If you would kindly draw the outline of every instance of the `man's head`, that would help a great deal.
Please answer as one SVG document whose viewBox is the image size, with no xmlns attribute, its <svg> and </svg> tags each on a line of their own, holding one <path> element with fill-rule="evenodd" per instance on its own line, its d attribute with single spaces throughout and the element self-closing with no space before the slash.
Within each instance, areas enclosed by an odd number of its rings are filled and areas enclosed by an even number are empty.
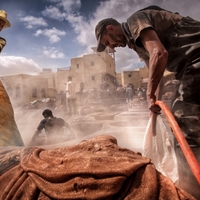
<svg viewBox="0 0 200 200">
<path fill-rule="evenodd" d="M 126 39 L 124 35 L 122 30 L 121 25 L 118 21 L 112 18 L 109 18 L 102 20 L 96 25 L 95 32 L 96 38 L 98 42 L 97 47 L 97 51 L 100 52 L 104 51 L 106 47 L 107 46 L 108 46 L 112 49 L 116 48 L 114 47 L 118 47 L 122 46 L 122 47 L 126 46 Z"/>
<path fill-rule="evenodd" d="M 44 117 L 44 118 L 53 117 L 52 111 L 49 109 L 45 109 L 42 114 Z"/>
<path fill-rule="evenodd" d="M 71 81 L 72 79 L 72 77 L 70 76 L 68 76 L 68 81 Z"/>
<path fill-rule="evenodd" d="M 7 14 L 4 10 L 0 10 L 0 31 L 4 28 L 10 27 L 10 23 L 7 19 Z"/>
</svg>

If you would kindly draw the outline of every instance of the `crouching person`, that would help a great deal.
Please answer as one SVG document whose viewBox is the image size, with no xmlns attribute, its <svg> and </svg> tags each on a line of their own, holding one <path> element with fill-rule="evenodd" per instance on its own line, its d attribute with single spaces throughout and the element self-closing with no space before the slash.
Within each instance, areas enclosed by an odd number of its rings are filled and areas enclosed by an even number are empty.
<svg viewBox="0 0 200 200">
<path fill-rule="evenodd" d="M 66 121 L 61 118 L 54 117 L 52 111 L 48 109 L 45 109 L 42 114 L 44 118 L 39 124 L 31 140 L 30 145 L 37 144 L 37 141 L 36 143 L 37 138 L 44 128 L 45 132 L 45 139 L 47 144 L 50 144 L 63 141 L 63 139 L 68 140 L 74 138 L 72 130 L 71 130 L 69 125 Z"/>
</svg>

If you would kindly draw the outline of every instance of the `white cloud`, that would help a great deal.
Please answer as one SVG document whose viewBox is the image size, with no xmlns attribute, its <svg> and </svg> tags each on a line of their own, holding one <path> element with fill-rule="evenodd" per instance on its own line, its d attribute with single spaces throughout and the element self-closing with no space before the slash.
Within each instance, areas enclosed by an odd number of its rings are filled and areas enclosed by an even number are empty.
<svg viewBox="0 0 200 200">
<path fill-rule="evenodd" d="M 78 42 L 82 45 L 88 46 L 86 45 L 91 45 L 91 41 L 93 40 L 90 40 L 95 38 L 91 37 L 91 34 L 93 37 L 93 31 L 89 31 L 91 30 L 91 25 L 87 22 L 89 21 L 85 21 L 83 17 L 81 16 L 68 15 L 67 18 L 67 19 L 71 24 L 71 25 L 74 29 L 74 31 L 78 34 L 77 38 L 76 38 Z"/>
<path fill-rule="evenodd" d="M 79 15 L 78 10 L 80 9 L 81 5 L 81 1 L 79 0 L 47 0 L 54 3 L 56 3 L 55 6 L 49 5 L 51 6 L 47 7 L 44 11 L 42 11 L 43 16 L 48 17 L 52 19 L 55 19 L 59 21 L 62 21 L 67 18 L 67 16 L 73 13 L 73 15 Z M 62 12 L 61 13 L 61 8 L 64 11 Z"/>
<path fill-rule="evenodd" d="M 65 33 L 67 32 L 59 30 L 55 28 L 51 28 L 53 29 L 48 29 L 40 30 L 42 29 L 37 30 L 35 34 L 34 34 L 36 37 L 40 35 L 43 35 L 49 38 L 50 43 L 55 43 L 61 40 L 59 36 L 63 36 L 67 34 Z"/>
<path fill-rule="evenodd" d="M 20 19 L 26 26 L 26 28 L 39 28 L 35 33 L 35 37 L 44 36 L 49 39 L 49 45 L 53 48 L 41 47 L 47 45 L 45 40 L 45 44 L 43 44 L 41 39 L 41 44 L 33 45 L 36 38 L 31 37 L 29 46 L 34 46 L 40 53 L 36 55 L 32 54 L 33 57 L 38 57 L 39 54 L 42 61 L 44 55 L 54 59 L 52 60 L 56 63 L 56 58 L 59 58 L 58 62 L 55 66 L 60 65 L 60 58 L 65 58 L 69 52 L 66 47 L 66 43 L 69 42 L 70 46 L 78 48 L 78 44 L 72 44 L 72 42 L 76 42 L 80 44 L 80 49 L 70 49 L 70 55 L 75 57 L 77 52 L 83 55 L 92 52 L 91 47 L 95 47 L 97 42 L 95 36 L 94 30 L 97 23 L 104 18 L 110 17 L 115 18 L 120 22 L 126 21 L 127 18 L 133 13 L 138 10 L 151 5 L 157 5 L 163 8 L 174 12 L 178 12 L 184 16 L 190 16 L 200 21 L 199 9 L 200 5 L 200 0 L 176 0 L 178 1 L 170 0 L 112 0 L 98 1 L 99 5 L 92 14 L 87 6 L 90 13 L 81 13 L 81 3 L 85 1 L 75 0 L 44 0 L 51 3 L 41 12 L 35 12 L 35 15 L 42 15 L 46 18 L 36 17 L 29 15 L 23 18 L 20 12 Z M 116 48 L 115 58 L 117 70 L 119 72 L 123 70 L 130 70 L 138 66 L 140 62 L 139 58 L 134 51 L 127 47 L 125 48 Z M 8 42 L 6 48 L 2 52 L 8 55 L 6 51 L 10 45 L 12 49 L 14 44 L 8 43 L 13 40 L 9 39 L 9 35 L 5 35 Z M 51 46 L 59 41 L 61 46 L 63 53 Z M 26 51 L 21 51 L 16 54 L 26 56 Z M 15 48 L 20 50 L 24 49 L 21 44 Z M 20 29 L 22 35 L 28 33 L 25 31 Z M 81 52 L 79 51 L 85 46 L 85 51 Z M 46 65 L 46 59 L 42 62 Z M 27 42 L 29 35 L 26 35 Z M 62 24 L 66 21 L 66 26 Z M 68 31 L 72 35 L 67 35 Z M 4 34 L 4 29 L 2 33 Z M 25 13 L 26 11 L 21 12 Z"/>
<path fill-rule="evenodd" d="M 43 50 L 43 54 L 48 57 L 51 58 L 55 59 L 56 58 L 64 58 L 65 57 L 64 53 L 57 51 L 59 50 L 54 47 L 48 48 L 49 47 L 44 47 Z"/>
<path fill-rule="evenodd" d="M 37 18 L 33 16 L 30 16 L 30 15 L 22 18 L 21 16 L 20 21 L 25 22 L 25 27 L 29 29 L 32 29 L 38 27 L 42 27 L 40 26 L 44 27 L 47 27 L 48 25 L 43 18 L 39 17 L 40 18 Z"/>
<path fill-rule="evenodd" d="M 63 9 L 69 13 L 73 12 L 75 10 L 79 10 L 81 6 L 81 1 L 79 0 L 66 0 L 68 1 L 64 0 L 61 0 L 60 6 L 61 5 L 65 8 Z"/>
<path fill-rule="evenodd" d="M 33 59 L 28 59 L 23 57 L 7 56 L 0 56 L 0 74 L 1 76 L 5 75 L 18 74 L 22 73 L 27 74 L 34 74 L 37 72 L 42 71 L 42 69 L 38 66 L 39 65 L 32 60 Z"/>
<path fill-rule="evenodd" d="M 157 5 L 165 9 L 169 10 L 173 12 L 178 12 L 184 16 L 190 16 L 200 21 L 199 9 L 200 5 L 200 0 L 176 0 L 178 1 L 170 0 L 167 1 L 165 0 L 111 0 L 107 1 L 101 2 L 99 6 L 95 12 L 94 12 L 89 21 L 84 19 L 85 18 L 78 17 L 74 15 L 68 16 L 68 21 L 71 22 L 74 29 L 78 35 L 76 39 L 82 45 L 86 45 L 85 53 L 91 53 L 91 47 L 95 47 L 97 42 L 95 36 L 95 27 L 98 22 L 99 21 L 105 18 L 111 17 L 116 19 L 120 22 L 124 22 L 128 17 L 136 11 L 151 5 Z M 116 69 L 119 73 L 123 70 L 131 70 L 135 68 L 141 64 L 140 60 L 137 55 L 134 51 L 128 48 L 116 48 L 115 58 L 116 60 Z"/>
<path fill-rule="evenodd" d="M 56 7 L 50 6 L 43 11 L 42 12 L 43 16 L 58 20 L 59 21 L 63 21 L 65 19 L 66 15 L 66 13 L 61 13 L 59 9 Z"/>
</svg>

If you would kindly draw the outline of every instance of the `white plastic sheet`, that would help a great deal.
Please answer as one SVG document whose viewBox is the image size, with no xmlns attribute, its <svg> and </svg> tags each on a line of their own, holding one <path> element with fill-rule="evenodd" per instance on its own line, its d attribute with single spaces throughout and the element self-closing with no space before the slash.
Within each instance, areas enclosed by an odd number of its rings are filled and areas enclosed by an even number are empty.
<svg viewBox="0 0 200 200">
<path fill-rule="evenodd" d="M 165 124 L 163 122 L 162 118 L 159 114 L 157 117 L 156 128 L 156 134 L 154 137 L 151 130 L 152 121 L 150 117 L 145 134 L 145 136 L 143 146 L 142 155 L 151 159 L 155 166 L 158 171 L 164 175 L 168 177 L 174 182 L 178 181 L 179 176 L 178 175 L 178 169 L 177 160 L 174 148 L 172 142 L 174 142 L 170 140 L 170 136 Z"/>
</svg>

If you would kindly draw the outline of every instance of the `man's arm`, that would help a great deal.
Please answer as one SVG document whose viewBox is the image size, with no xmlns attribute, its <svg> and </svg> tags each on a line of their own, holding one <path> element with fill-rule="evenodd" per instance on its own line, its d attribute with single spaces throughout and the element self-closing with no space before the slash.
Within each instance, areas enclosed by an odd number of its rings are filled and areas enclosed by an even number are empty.
<svg viewBox="0 0 200 200">
<path fill-rule="evenodd" d="M 69 90 L 69 83 L 67 81 L 65 92 L 68 92 Z"/>
<path fill-rule="evenodd" d="M 159 107 L 155 105 L 156 97 L 155 93 L 158 86 L 163 75 L 164 71 L 166 67 L 168 57 L 168 53 L 167 51 L 160 41 L 156 33 L 153 29 L 149 28 L 142 30 L 140 35 L 141 41 L 145 49 L 148 51 L 149 55 L 149 61 L 148 65 L 149 69 L 149 78 L 147 92 L 147 97 L 149 109 L 153 112 L 159 115 L 160 109 Z"/>
<path fill-rule="evenodd" d="M 37 129 L 31 139 L 30 144 L 32 144 L 35 140 L 36 138 L 41 132 L 45 127 L 46 119 L 43 119 L 38 126 Z"/>
</svg>

